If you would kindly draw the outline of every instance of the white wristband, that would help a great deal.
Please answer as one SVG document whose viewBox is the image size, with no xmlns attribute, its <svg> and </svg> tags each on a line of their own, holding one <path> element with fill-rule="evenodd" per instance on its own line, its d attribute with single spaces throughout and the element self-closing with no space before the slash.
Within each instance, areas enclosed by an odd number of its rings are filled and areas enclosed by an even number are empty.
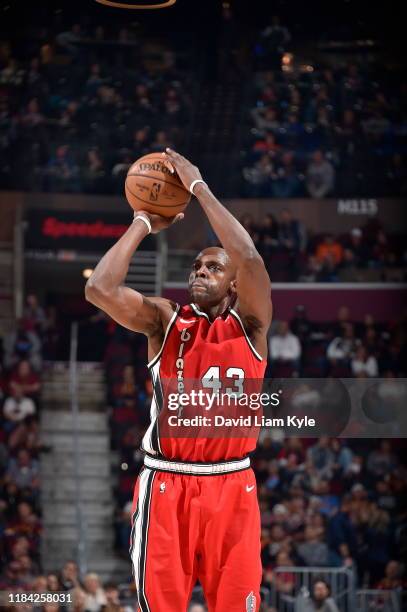
<svg viewBox="0 0 407 612">
<path fill-rule="evenodd" d="M 152 227 L 149 219 L 143 215 L 135 215 L 133 221 L 133 223 L 138 219 L 142 220 L 144 222 L 148 229 L 148 231 L 149 235 L 152 231 Z"/>
<path fill-rule="evenodd" d="M 204 180 L 200 179 L 195 179 L 191 184 L 189 188 L 190 193 L 194 194 L 193 190 L 196 184 L 201 183 L 206 184 Z"/>
</svg>

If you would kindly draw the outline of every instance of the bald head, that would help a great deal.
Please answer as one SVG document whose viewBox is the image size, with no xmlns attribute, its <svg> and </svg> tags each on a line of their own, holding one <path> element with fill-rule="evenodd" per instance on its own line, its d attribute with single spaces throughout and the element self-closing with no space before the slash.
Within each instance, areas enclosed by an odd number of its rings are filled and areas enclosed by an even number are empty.
<svg viewBox="0 0 407 612">
<path fill-rule="evenodd" d="M 197 255 L 196 259 L 199 259 L 203 257 L 209 257 L 217 259 L 221 263 L 228 268 L 228 270 L 233 271 L 235 277 L 236 273 L 236 268 L 233 264 L 229 256 L 223 247 L 213 246 L 212 247 L 208 247 L 204 249 Z"/>
</svg>

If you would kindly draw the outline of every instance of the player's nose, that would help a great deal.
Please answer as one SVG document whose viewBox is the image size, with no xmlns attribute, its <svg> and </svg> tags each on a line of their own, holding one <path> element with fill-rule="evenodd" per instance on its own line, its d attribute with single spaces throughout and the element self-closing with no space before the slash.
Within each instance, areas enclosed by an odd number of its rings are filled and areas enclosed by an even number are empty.
<svg viewBox="0 0 407 612">
<path fill-rule="evenodd" d="M 206 278 L 207 276 L 207 270 L 206 266 L 201 266 L 196 272 L 196 277 Z"/>
</svg>

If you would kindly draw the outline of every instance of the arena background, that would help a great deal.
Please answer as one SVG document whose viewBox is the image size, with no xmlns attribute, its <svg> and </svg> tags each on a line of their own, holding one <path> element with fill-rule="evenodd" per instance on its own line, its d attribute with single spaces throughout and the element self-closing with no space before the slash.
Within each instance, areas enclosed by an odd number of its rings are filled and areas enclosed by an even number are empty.
<svg viewBox="0 0 407 612">
<path fill-rule="evenodd" d="M 146 373 L 146 342 L 113 323 L 84 300 L 84 284 L 95 264 L 131 221 L 131 211 L 122 194 L 128 165 L 142 154 L 172 146 L 197 164 L 213 190 L 249 229 L 269 269 L 273 285 L 274 319 L 270 332 L 269 376 L 288 379 L 334 377 L 392 380 L 394 395 L 405 393 L 405 312 L 406 87 L 401 28 L 392 2 L 375 7 L 366 2 L 231 2 L 180 0 L 169 9 L 132 11 L 109 8 L 93 2 L 41 1 L 29 4 L 0 0 L 0 320 L 1 358 L 0 381 L 1 422 L 0 443 L 0 589 L 4 592 L 73 591 L 77 611 L 133 609 L 136 596 L 127 552 L 132 488 L 143 460 L 138 448 L 147 422 L 152 389 Z M 405 500 L 407 477 L 400 430 L 390 440 L 323 437 L 319 439 L 288 437 L 278 430 L 263 436 L 252 461 L 257 475 L 262 516 L 263 612 L 323 610 L 401 612 L 405 575 L 402 560 L 406 553 Z M 182 225 L 144 241 L 126 281 L 148 295 L 159 294 L 186 301 L 186 277 L 195 250 L 217 242 L 194 200 Z M 313 584 L 317 578 L 327 582 L 333 596 L 326 602 L 316 602 Z M 202 612 L 205 606 L 198 586 L 190 610 Z M 53 612 L 63 606 L 43 606 Z"/>
</svg>

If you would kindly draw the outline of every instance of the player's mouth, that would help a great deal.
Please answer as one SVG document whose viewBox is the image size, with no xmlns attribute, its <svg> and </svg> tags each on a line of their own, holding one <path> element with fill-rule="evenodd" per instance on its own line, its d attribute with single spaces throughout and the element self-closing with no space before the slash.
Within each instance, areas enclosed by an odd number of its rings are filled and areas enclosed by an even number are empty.
<svg viewBox="0 0 407 612">
<path fill-rule="evenodd" d="M 191 285 L 191 288 L 194 289 L 200 288 L 201 289 L 206 289 L 206 286 L 201 283 L 197 282 L 193 282 Z"/>
</svg>

